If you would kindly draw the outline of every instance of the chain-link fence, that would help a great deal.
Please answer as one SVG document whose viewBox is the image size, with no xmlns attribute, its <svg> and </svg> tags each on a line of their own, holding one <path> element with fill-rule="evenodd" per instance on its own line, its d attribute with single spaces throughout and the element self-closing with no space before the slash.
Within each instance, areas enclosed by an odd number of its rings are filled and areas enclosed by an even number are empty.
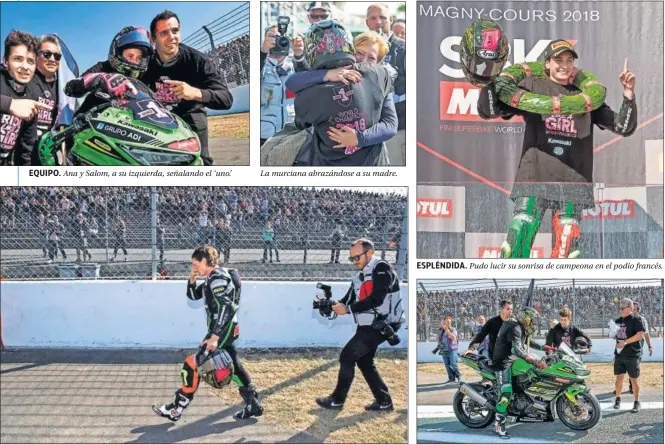
<svg viewBox="0 0 665 444">
<path fill-rule="evenodd" d="M 565 280 L 561 279 L 541 280 L 536 279 L 531 303 L 542 315 L 536 322 L 536 338 L 544 339 L 551 322 L 558 323 L 559 311 L 566 307 L 573 312 L 572 323 L 593 338 L 609 337 L 608 321 L 619 317 L 618 303 L 620 299 L 626 297 L 638 302 L 640 314 L 646 317 L 651 335 L 663 336 L 663 280 Z M 444 315 L 451 315 L 461 340 L 470 340 L 474 335 L 478 324 L 478 316 L 483 315 L 486 320 L 499 314 L 499 305 L 502 300 L 512 301 L 514 314 L 520 309 L 528 290 L 530 280 L 418 280 L 417 307 L 418 316 L 417 329 L 418 341 L 436 341 Z"/>
<path fill-rule="evenodd" d="M 366 188 L 362 189 L 285 187 L 93 187 L 48 188 L 21 187 L 0 189 L 1 206 L 0 211 L 0 272 L 2 279 L 15 280 L 76 279 L 163 279 L 186 278 L 189 274 L 191 253 L 199 244 L 210 243 L 218 249 L 225 266 L 238 268 L 245 279 L 278 280 L 343 280 L 352 275 L 354 269 L 347 259 L 350 242 L 360 237 L 369 237 L 375 244 L 376 253 L 395 265 L 400 277 L 406 280 L 407 242 L 407 203 L 406 188 Z"/>
<path fill-rule="evenodd" d="M 183 43 L 209 55 L 226 81 L 229 88 L 233 88 L 244 85 L 249 84 L 249 66 L 250 62 L 249 51 L 249 16 L 250 10 L 249 1 L 242 4 L 225 15 L 204 26 L 183 40 Z"/>
</svg>

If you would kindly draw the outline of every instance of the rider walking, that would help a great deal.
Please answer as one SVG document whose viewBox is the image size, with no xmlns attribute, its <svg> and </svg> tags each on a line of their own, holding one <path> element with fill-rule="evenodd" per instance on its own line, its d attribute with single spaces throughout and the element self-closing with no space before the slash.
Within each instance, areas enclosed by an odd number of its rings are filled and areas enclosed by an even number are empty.
<svg viewBox="0 0 665 444">
<path fill-rule="evenodd" d="M 497 413 L 493 430 L 502 438 L 507 439 L 511 437 L 506 430 L 506 413 L 512 397 L 512 379 L 511 366 L 515 355 L 540 368 L 545 368 L 546 364 L 534 355 L 530 355 L 525 347 L 529 342 L 529 338 L 533 333 L 532 320 L 539 316 L 538 310 L 527 306 L 522 309 L 516 318 L 511 317 L 503 323 L 496 340 L 492 357 L 492 367 L 494 371 L 497 383 L 500 389 L 500 396 L 496 406 Z M 539 351 L 544 348 L 534 342 L 530 344 Z"/>
</svg>

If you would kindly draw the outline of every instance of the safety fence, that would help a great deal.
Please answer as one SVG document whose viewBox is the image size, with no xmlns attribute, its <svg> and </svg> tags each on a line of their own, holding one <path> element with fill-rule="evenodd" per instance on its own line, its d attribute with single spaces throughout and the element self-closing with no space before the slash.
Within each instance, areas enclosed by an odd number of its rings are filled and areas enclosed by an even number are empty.
<svg viewBox="0 0 665 444">
<path fill-rule="evenodd" d="M 572 324 L 582 329 L 592 338 L 609 337 L 608 322 L 619 317 L 619 302 L 623 297 L 638 302 L 639 312 L 647 319 L 650 335 L 663 337 L 663 281 L 659 279 L 653 280 L 593 280 L 535 279 L 532 304 L 542 316 L 535 321 L 535 337 L 543 339 L 550 327 L 550 323 L 558 323 L 560 309 L 569 308 L 572 312 Z M 417 333 L 419 342 L 436 341 L 443 316 L 452 315 L 452 325 L 457 329 L 460 341 L 472 339 L 479 324 L 477 316 L 482 315 L 487 320 L 499 314 L 499 305 L 502 300 L 513 301 L 513 313 L 519 313 L 528 290 L 530 280 L 418 280 L 417 306 L 418 310 Z"/>
<path fill-rule="evenodd" d="M 0 223 L 3 228 L 0 238 L 0 275 L 5 280 L 83 279 L 174 279 L 188 277 L 193 249 L 205 242 L 216 247 L 225 266 L 237 267 L 245 279 L 282 280 L 348 279 L 354 269 L 348 260 L 349 243 L 357 238 L 368 237 L 375 243 L 376 253 L 395 265 L 401 277 L 406 278 L 408 226 L 406 188 L 366 188 L 362 191 L 338 188 L 272 187 L 71 187 L 48 188 L 19 187 L 0 189 Z"/>
</svg>

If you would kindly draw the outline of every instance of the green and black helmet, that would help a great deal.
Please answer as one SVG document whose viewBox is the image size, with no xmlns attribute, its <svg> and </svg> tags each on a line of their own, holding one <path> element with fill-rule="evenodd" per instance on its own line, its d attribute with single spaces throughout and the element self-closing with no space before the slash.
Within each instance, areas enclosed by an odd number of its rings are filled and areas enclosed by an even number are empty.
<svg viewBox="0 0 665 444">
<path fill-rule="evenodd" d="M 535 308 L 526 306 L 528 307 L 523 307 L 517 317 L 518 322 L 523 326 L 526 336 L 531 336 L 534 332 L 533 324 L 533 320 L 541 316 Z"/>
<path fill-rule="evenodd" d="M 305 36 L 305 55 L 311 69 L 332 69 L 355 63 L 355 52 L 352 33 L 335 20 L 325 20 L 312 24 Z"/>
<path fill-rule="evenodd" d="M 478 19 L 467 28 L 460 44 L 460 58 L 462 69 L 467 80 L 475 86 L 482 87 L 489 83 L 500 74 L 507 60 L 510 50 L 509 43 L 501 26 L 492 20 L 484 19 Z"/>
</svg>

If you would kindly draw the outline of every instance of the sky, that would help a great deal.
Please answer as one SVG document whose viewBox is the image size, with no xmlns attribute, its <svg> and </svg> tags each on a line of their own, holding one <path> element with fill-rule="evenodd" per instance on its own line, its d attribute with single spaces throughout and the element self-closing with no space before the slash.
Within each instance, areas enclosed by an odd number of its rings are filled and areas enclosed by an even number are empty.
<svg viewBox="0 0 665 444">
<path fill-rule="evenodd" d="M 243 2 L 62 2 L 0 2 L 0 37 L 3 42 L 10 30 L 15 29 L 29 32 L 37 36 L 47 33 L 57 33 L 73 54 L 82 73 L 97 62 L 107 59 L 110 43 L 115 34 L 126 26 L 141 26 L 148 29 L 153 16 L 167 9 L 173 11 L 179 16 L 181 23 L 181 36 L 182 40 L 197 31 L 203 26 L 223 16 L 242 5 Z M 248 31 L 249 25 L 248 20 L 245 26 L 236 26 L 231 29 Z M 0 53 L 4 53 L 4 45 L 1 45 Z"/>
</svg>

